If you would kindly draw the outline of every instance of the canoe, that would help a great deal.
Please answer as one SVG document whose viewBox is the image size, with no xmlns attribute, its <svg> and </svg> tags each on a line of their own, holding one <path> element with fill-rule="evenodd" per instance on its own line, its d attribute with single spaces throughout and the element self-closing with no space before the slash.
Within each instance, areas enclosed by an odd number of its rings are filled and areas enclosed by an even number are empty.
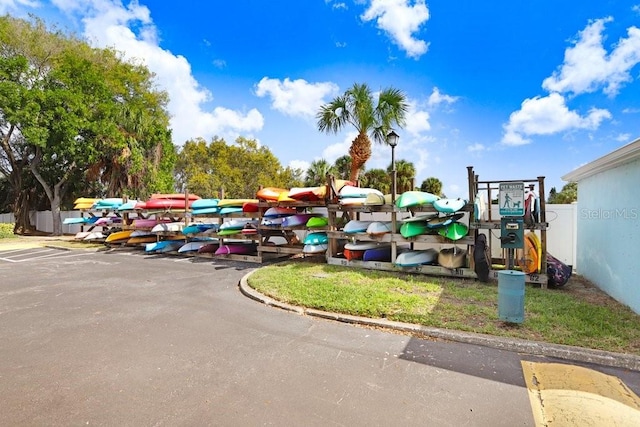
<svg viewBox="0 0 640 427">
<path fill-rule="evenodd" d="M 297 202 L 297 200 L 292 198 L 288 196 L 289 192 L 288 190 L 286 193 L 281 193 L 278 198 L 277 201 L 280 202 Z"/>
<path fill-rule="evenodd" d="M 344 248 L 343 253 L 344 257 L 348 260 L 360 260 L 363 258 L 365 250 L 360 250 L 350 249 Z"/>
<path fill-rule="evenodd" d="M 324 199 L 326 195 L 326 186 L 319 186 L 317 187 L 294 187 L 289 190 L 288 197 L 297 201 L 318 201 Z"/>
<path fill-rule="evenodd" d="M 351 233 L 366 232 L 366 231 L 368 227 L 373 221 L 351 220 L 344 226 L 343 231 L 345 233 Z"/>
<path fill-rule="evenodd" d="M 171 221 L 167 219 L 135 219 L 132 224 L 134 228 L 152 228 L 156 225 L 162 223 L 167 223 Z"/>
<path fill-rule="evenodd" d="M 92 204 L 100 200 L 99 198 L 95 198 L 79 197 L 80 198 L 75 199 L 74 204 L 83 204 L 90 203 Z"/>
<path fill-rule="evenodd" d="M 158 242 L 150 243 L 146 244 L 145 248 L 145 252 L 150 252 L 163 253 L 175 251 L 179 249 L 184 243 L 184 241 L 174 240 L 163 240 Z"/>
<path fill-rule="evenodd" d="M 148 230 L 133 230 L 130 236 L 131 237 L 151 236 L 155 236 L 153 237 L 156 238 L 156 235 L 152 233 Z"/>
<path fill-rule="evenodd" d="M 111 233 L 106 237 L 105 242 L 106 243 L 112 243 L 121 241 L 123 242 L 128 240 L 133 232 L 133 230 L 124 230 L 120 231 Z"/>
<path fill-rule="evenodd" d="M 411 221 L 409 222 L 405 222 L 401 225 L 400 230 L 400 234 L 405 238 L 409 238 L 424 234 L 428 234 L 430 231 L 427 221 Z"/>
<path fill-rule="evenodd" d="M 185 198 L 185 194 L 183 193 L 155 193 L 151 195 L 150 199 L 178 199 L 183 201 L 184 203 Z M 187 194 L 186 197 L 190 200 L 196 200 L 201 199 L 201 197 L 197 195 L 193 194 Z"/>
<path fill-rule="evenodd" d="M 363 257 L 363 261 L 384 261 L 388 262 L 391 261 L 391 253 L 392 249 L 391 246 L 381 246 L 381 247 L 369 249 L 364 252 Z"/>
<path fill-rule="evenodd" d="M 128 246 L 134 246 L 144 244 L 153 243 L 158 241 L 158 237 L 156 235 L 150 234 L 152 235 L 147 235 L 130 237 L 127 241 L 126 244 Z"/>
<path fill-rule="evenodd" d="M 149 210 L 156 209 L 162 210 L 167 209 L 185 209 L 185 199 L 158 198 L 156 199 L 150 199 L 145 202 L 145 209 Z M 187 207 L 191 207 L 192 200 L 187 200 Z"/>
<path fill-rule="evenodd" d="M 160 223 L 155 225 L 151 230 L 152 233 L 171 232 L 181 232 L 185 226 L 185 222 L 166 222 L 164 223 Z"/>
<path fill-rule="evenodd" d="M 76 233 L 74 237 L 75 240 L 82 240 L 86 237 L 92 232 L 89 231 L 83 231 Z"/>
<path fill-rule="evenodd" d="M 398 255 L 395 262 L 396 265 L 404 267 L 415 266 L 432 263 L 436 261 L 438 256 L 438 251 L 432 248 L 424 250 L 416 250 L 403 252 Z"/>
<path fill-rule="evenodd" d="M 359 198 L 343 198 L 339 199 L 339 204 L 343 206 L 363 206 L 366 201 L 366 197 L 363 197 Z"/>
<path fill-rule="evenodd" d="M 223 222 L 219 227 L 220 231 L 232 229 L 240 230 L 248 224 L 253 224 L 257 226 L 258 224 L 258 220 L 251 219 L 245 218 L 235 218 L 237 219 L 232 219 L 228 221 Z"/>
<path fill-rule="evenodd" d="M 286 217 L 271 217 L 269 218 L 263 218 L 261 221 L 261 225 L 265 226 L 274 227 L 280 227 L 284 221 Z"/>
<path fill-rule="evenodd" d="M 438 215 L 437 213 L 428 213 L 426 214 L 417 215 L 402 219 L 403 222 L 428 221 L 439 216 Z"/>
<path fill-rule="evenodd" d="M 380 243 L 373 241 L 358 241 L 354 242 L 345 243 L 344 247 L 345 249 L 354 250 L 360 250 L 364 251 L 370 249 L 385 247 L 390 247 L 390 243 Z"/>
<path fill-rule="evenodd" d="M 417 191 L 409 191 L 402 193 L 396 201 L 396 206 L 400 208 L 406 208 L 426 205 L 431 204 L 435 201 L 439 199 L 440 197 L 433 194 L 427 192 Z"/>
<path fill-rule="evenodd" d="M 355 198 L 366 199 L 369 194 L 377 195 L 384 198 L 383 193 L 377 189 L 364 187 L 358 187 L 351 185 L 344 185 L 339 191 L 338 195 L 340 199 L 347 198 Z"/>
<path fill-rule="evenodd" d="M 297 212 L 296 208 L 284 207 L 272 207 L 267 209 L 263 215 L 264 218 L 273 218 L 287 216 L 296 214 Z"/>
<path fill-rule="evenodd" d="M 242 228 L 231 228 L 218 230 L 217 235 L 222 237 L 225 236 L 236 235 L 234 234 L 242 233 L 244 227 Z"/>
<path fill-rule="evenodd" d="M 121 198 L 103 198 L 105 199 L 100 199 L 94 203 L 93 208 L 94 209 L 113 209 L 117 208 L 123 204 L 123 199 Z"/>
<path fill-rule="evenodd" d="M 74 205 L 73 209 L 76 210 L 88 210 L 93 208 L 94 202 L 89 202 L 85 203 L 79 203 Z"/>
<path fill-rule="evenodd" d="M 218 224 L 210 223 L 195 223 L 187 226 L 182 229 L 182 233 L 186 235 L 193 234 L 202 233 L 208 230 L 213 229 L 217 229 Z"/>
<path fill-rule="evenodd" d="M 464 213 L 456 213 L 449 215 L 442 216 L 431 218 L 433 219 L 428 220 L 428 226 L 431 228 L 438 228 L 446 226 L 457 220 L 461 219 L 464 215 Z"/>
<path fill-rule="evenodd" d="M 199 241 L 193 241 L 186 243 L 179 247 L 178 251 L 179 253 L 192 252 L 198 251 L 201 247 L 211 243 L 211 241 L 201 240 L 197 240 Z"/>
<path fill-rule="evenodd" d="M 219 209 L 219 214 L 222 215 L 230 215 L 243 212 L 243 210 L 242 206 L 238 207 L 239 206 L 226 206 L 224 207 L 218 207 Z"/>
<path fill-rule="evenodd" d="M 302 251 L 305 254 L 318 254 L 326 252 L 328 248 L 328 244 L 324 243 L 326 244 L 305 244 Z"/>
<path fill-rule="evenodd" d="M 440 199 L 433 202 L 433 207 L 438 211 L 444 213 L 454 213 L 460 210 L 466 205 L 467 201 L 463 199 L 459 198 L 454 199 L 452 198 L 448 198 L 444 199 Z"/>
<path fill-rule="evenodd" d="M 268 187 L 261 189 L 256 193 L 256 197 L 261 200 L 270 201 L 277 201 L 281 194 L 288 194 L 289 190 L 281 188 L 273 187 Z"/>
<path fill-rule="evenodd" d="M 104 234 L 102 232 L 98 231 L 91 231 L 93 232 L 89 232 L 82 240 L 87 240 L 85 241 L 94 240 L 101 240 L 105 238 Z"/>
<path fill-rule="evenodd" d="M 215 253 L 218 248 L 219 248 L 219 243 L 217 242 L 212 242 L 204 245 L 200 247 L 197 251 L 199 253 Z"/>
<path fill-rule="evenodd" d="M 237 198 L 233 199 L 229 198 L 231 199 L 220 199 L 217 206 L 222 207 L 238 207 L 242 208 L 243 204 L 248 202 L 257 203 L 258 203 L 258 199 L 247 199 Z"/>
<path fill-rule="evenodd" d="M 456 247 L 446 248 L 439 251 L 437 263 L 443 267 L 451 269 L 464 267 L 466 262 L 466 257 L 467 251 Z"/>
<path fill-rule="evenodd" d="M 313 217 L 317 214 L 305 213 L 296 214 L 284 217 L 284 219 L 282 223 L 282 227 L 286 227 L 305 226 L 308 220 Z"/>
<path fill-rule="evenodd" d="M 97 226 L 107 226 L 113 224 L 118 224 L 122 222 L 122 218 L 118 217 L 99 217 L 93 224 Z"/>
<path fill-rule="evenodd" d="M 259 205 L 257 201 L 255 202 L 247 202 L 243 203 L 242 208 L 242 212 L 247 213 L 252 213 L 259 212 Z"/>
<path fill-rule="evenodd" d="M 306 245 L 313 245 L 324 244 L 328 243 L 328 237 L 326 232 L 314 232 L 307 234 L 302 242 Z"/>
<path fill-rule="evenodd" d="M 392 221 L 383 221 L 385 222 L 378 221 L 370 223 L 365 232 L 370 235 L 375 236 L 381 235 L 392 232 L 393 227 Z M 396 221 L 396 232 L 398 227 L 400 227 L 402 223 L 400 221 Z"/>
<path fill-rule="evenodd" d="M 468 228 L 465 224 L 458 222 L 455 222 L 439 228 L 438 234 L 451 240 L 458 240 L 462 238 L 468 234 Z"/>
<path fill-rule="evenodd" d="M 63 224 L 66 225 L 80 224 L 84 224 L 88 223 L 88 219 L 83 217 L 79 217 L 75 218 L 66 218 L 63 220 Z"/>
<path fill-rule="evenodd" d="M 307 221 L 306 226 L 306 227 L 310 228 L 314 228 L 325 227 L 328 225 L 328 218 L 326 217 L 312 217 Z"/>
<path fill-rule="evenodd" d="M 195 210 L 195 209 L 199 209 L 217 207 L 218 205 L 219 199 L 215 198 L 202 198 L 200 199 L 194 200 L 191 204 L 191 208 Z"/>
<path fill-rule="evenodd" d="M 255 243 L 237 243 L 231 244 L 222 245 L 215 251 L 215 255 L 236 254 L 250 254 L 255 252 L 257 248 Z"/>
<path fill-rule="evenodd" d="M 219 214 L 220 210 L 220 207 L 216 206 L 212 206 L 214 207 L 204 208 L 192 209 L 191 213 L 194 215 L 216 214 Z"/>
<path fill-rule="evenodd" d="M 117 209 L 119 211 L 130 211 L 136 209 L 137 209 L 137 205 L 141 202 L 137 200 L 130 200 L 125 203 L 121 204 Z"/>
</svg>

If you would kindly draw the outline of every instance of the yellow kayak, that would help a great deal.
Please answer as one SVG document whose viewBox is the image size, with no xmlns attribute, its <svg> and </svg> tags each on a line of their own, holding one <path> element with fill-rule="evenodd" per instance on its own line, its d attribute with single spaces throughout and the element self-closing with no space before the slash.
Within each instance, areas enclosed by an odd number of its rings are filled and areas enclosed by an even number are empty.
<svg viewBox="0 0 640 427">
<path fill-rule="evenodd" d="M 132 235 L 133 230 L 124 230 L 122 231 L 114 232 L 108 235 L 105 241 L 105 243 L 110 243 L 122 241 L 127 241 L 130 237 L 131 233 Z"/>
</svg>

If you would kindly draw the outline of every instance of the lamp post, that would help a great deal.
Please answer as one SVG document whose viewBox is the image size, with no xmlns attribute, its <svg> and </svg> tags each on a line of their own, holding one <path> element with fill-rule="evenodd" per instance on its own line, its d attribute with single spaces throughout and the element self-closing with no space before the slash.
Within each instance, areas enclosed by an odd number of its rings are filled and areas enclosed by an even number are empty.
<svg viewBox="0 0 640 427">
<path fill-rule="evenodd" d="M 399 135 L 392 130 L 387 136 L 387 143 L 391 148 L 391 165 L 392 171 L 391 194 L 391 201 L 393 206 L 395 206 L 396 190 L 397 170 L 396 172 L 395 157 L 394 150 L 398 143 Z"/>
</svg>

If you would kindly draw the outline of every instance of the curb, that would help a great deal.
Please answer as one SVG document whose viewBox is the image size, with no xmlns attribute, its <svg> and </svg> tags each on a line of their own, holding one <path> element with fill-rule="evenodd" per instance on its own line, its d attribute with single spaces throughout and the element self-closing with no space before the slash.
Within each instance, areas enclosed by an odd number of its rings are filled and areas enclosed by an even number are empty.
<svg viewBox="0 0 640 427">
<path fill-rule="evenodd" d="M 546 343 L 526 340 L 450 330 L 400 322 L 327 312 L 320 310 L 300 307 L 281 302 L 261 294 L 249 286 L 247 280 L 255 270 L 240 278 L 239 287 L 241 293 L 249 298 L 264 304 L 301 315 L 307 315 L 347 323 L 378 327 L 440 339 L 482 346 L 509 351 L 539 356 L 552 357 L 565 360 L 640 371 L 640 356 L 610 352 L 573 346 Z"/>
</svg>

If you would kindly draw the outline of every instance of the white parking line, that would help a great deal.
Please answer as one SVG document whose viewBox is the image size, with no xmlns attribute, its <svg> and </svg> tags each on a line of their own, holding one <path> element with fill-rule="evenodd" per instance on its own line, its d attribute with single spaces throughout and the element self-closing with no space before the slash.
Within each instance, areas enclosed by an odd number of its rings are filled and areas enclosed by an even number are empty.
<svg viewBox="0 0 640 427">
<path fill-rule="evenodd" d="M 30 252 L 27 254 L 23 253 L 19 255 L 15 255 L 10 257 L 0 257 L 0 261 L 4 261 L 14 263 L 21 263 L 35 260 L 39 259 L 55 257 L 60 258 L 66 258 L 72 256 L 84 255 L 93 253 L 80 253 L 72 251 L 68 251 L 57 249 L 47 248 L 43 250 L 38 250 L 34 252 Z M 12 259 L 19 257 L 25 257 L 21 259 Z M 31 255 L 41 254 L 46 253 L 38 256 L 33 256 Z"/>
</svg>

